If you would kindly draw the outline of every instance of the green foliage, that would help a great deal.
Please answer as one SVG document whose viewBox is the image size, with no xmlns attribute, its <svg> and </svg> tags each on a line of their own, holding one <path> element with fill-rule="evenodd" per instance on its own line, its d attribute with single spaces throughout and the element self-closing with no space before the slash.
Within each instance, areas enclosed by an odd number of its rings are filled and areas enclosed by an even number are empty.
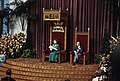
<svg viewBox="0 0 120 81">
<path fill-rule="evenodd" d="M 26 49 L 33 49 L 32 44 L 32 36 L 29 26 L 27 29 L 27 37 L 25 45 L 23 47 L 24 51 Z"/>
<path fill-rule="evenodd" d="M 96 54 L 94 59 L 94 63 L 99 64 L 101 60 L 102 57 L 107 55 L 105 53 L 103 54 L 99 53 L 97 54 Z"/>
<path fill-rule="evenodd" d="M 101 54 L 108 54 L 110 50 L 110 47 L 109 36 L 107 28 L 107 26 L 105 26 L 104 35 L 102 42 Z"/>
<path fill-rule="evenodd" d="M 35 49 L 29 50 L 31 49 L 26 49 L 22 52 L 24 53 L 20 56 L 23 58 L 35 58 L 36 56 L 36 50 Z"/>
<path fill-rule="evenodd" d="M 100 54 L 96 54 L 95 57 L 94 62 L 97 64 L 99 64 L 101 60 L 102 55 Z"/>
</svg>

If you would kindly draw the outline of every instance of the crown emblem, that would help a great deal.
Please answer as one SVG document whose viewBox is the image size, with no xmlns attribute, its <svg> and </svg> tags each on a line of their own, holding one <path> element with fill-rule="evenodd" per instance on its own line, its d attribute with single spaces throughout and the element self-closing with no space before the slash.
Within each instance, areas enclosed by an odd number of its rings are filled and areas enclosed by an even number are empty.
<svg viewBox="0 0 120 81">
<path fill-rule="evenodd" d="M 53 32 L 64 32 L 63 23 L 64 22 L 54 22 Z"/>
</svg>

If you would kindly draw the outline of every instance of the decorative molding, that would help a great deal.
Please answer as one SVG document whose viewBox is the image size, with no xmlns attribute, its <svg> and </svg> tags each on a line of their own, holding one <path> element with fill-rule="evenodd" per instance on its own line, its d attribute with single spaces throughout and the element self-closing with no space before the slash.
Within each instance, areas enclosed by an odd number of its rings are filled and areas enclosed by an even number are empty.
<svg viewBox="0 0 120 81">
<path fill-rule="evenodd" d="M 64 29 L 63 22 L 58 23 L 60 22 L 55 23 L 54 21 L 54 25 L 55 25 L 53 28 L 52 32 L 64 32 Z"/>
<path fill-rule="evenodd" d="M 60 21 L 60 16 L 61 10 L 59 9 L 53 9 L 55 10 L 51 9 L 44 9 L 43 7 L 43 20 L 46 21 Z"/>
<path fill-rule="evenodd" d="M 67 20 L 68 18 L 68 7 L 67 10 L 55 9 L 44 9 L 43 7 L 43 20 L 46 21 L 54 21 Z"/>
</svg>

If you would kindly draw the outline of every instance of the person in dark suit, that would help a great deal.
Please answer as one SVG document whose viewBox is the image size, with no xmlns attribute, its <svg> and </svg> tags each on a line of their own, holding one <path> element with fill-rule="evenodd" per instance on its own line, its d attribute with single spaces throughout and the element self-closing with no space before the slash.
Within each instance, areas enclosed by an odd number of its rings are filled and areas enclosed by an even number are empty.
<svg viewBox="0 0 120 81">
<path fill-rule="evenodd" d="M 120 81 L 120 45 L 117 47 L 116 48 L 113 52 L 113 54 L 111 54 L 111 59 L 110 57 L 111 62 L 112 72 L 112 78 L 113 80 L 111 81 Z"/>
<path fill-rule="evenodd" d="M 11 78 L 12 71 L 9 69 L 6 71 L 6 77 L 2 78 L 1 81 L 17 81 L 15 79 Z"/>
<path fill-rule="evenodd" d="M 80 62 L 80 57 L 83 53 L 83 46 L 79 43 L 81 42 L 77 42 L 76 46 L 73 51 L 74 53 L 74 57 L 73 64 L 74 66 L 77 60 Z"/>
<path fill-rule="evenodd" d="M 68 79 L 64 80 L 67 81 L 71 81 Z"/>
</svg>

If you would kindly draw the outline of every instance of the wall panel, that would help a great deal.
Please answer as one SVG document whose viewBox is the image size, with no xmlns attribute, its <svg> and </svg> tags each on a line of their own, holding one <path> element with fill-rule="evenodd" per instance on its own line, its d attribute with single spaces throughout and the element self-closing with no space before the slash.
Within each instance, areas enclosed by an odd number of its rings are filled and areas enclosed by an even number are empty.
<svg viewBox="0 0 120 81">
<path fill-rule="evenodd" d="M 32 4 L 31 5 L 31 13 L 37 14 L 38 15 L 38 19 L 35 21 L 31 21 L 31 23 L 30 27 L 34 30 L 30 30 L 33 32 L 33 36 L 34 42 L 33 41 L 34 46 L 37 50 L 37 53 L 40 58 L 42 53 L 43 53 L 44 49 L 47 49 L 49 45 L 49 29 L 50 23 L 48 22 L 43 22 L 42 15 L 43 15 L 42 12 L 43 12 L 42 9 L 44 8 L 49 9 L 54 8 L 52 9 L 57 9 L 61 7 L 61 9 L 69 9 L 69 13 L 68 32 L 68 38 L 67 43 L 68 41 L 68 47 L 69 51 L 73 49 L 74 45 L 74 37 L 75 29 L 77 26 L 78 32 L 86 32 L 88 27 L 90 28 L 91 37 L 90 48 L 90 53 L 91 61 L 93 60 L 94 54 L 95 54 L 99 53 L 101 46 L 103 34 L 104 32 L 105 25 L 106 23 L 110 32 L 109 33 L 111 36 L 112 34 L 113 24 L 113 17 L 112 13 L 110 13 L 112 6 L 108 4 L 102 4 L 106 1 L 109 1 L 107 0 L 36 0 L 36 2 Z M 112 0 L 108 0 L 110 1 Z"/>
</svg>

